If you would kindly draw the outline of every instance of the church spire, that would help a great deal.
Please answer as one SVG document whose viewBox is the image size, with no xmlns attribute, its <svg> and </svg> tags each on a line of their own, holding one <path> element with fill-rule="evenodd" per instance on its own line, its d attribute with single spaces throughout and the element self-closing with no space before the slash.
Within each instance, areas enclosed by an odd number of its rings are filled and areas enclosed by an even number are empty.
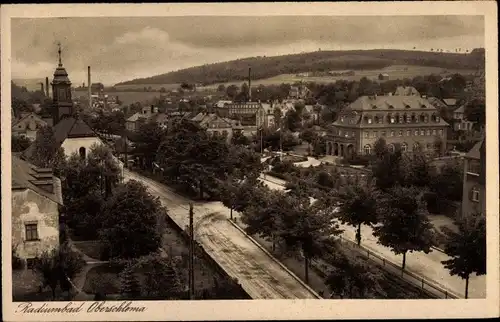
<svg viewBox="0 0 500 322">
<path fill-rule="evenodd" d="M 59 63 L 59 67 L 62 67 L 61 51 L 61 44 L 59 41 L 58 46 L 58 51 Z"/>
</svg>

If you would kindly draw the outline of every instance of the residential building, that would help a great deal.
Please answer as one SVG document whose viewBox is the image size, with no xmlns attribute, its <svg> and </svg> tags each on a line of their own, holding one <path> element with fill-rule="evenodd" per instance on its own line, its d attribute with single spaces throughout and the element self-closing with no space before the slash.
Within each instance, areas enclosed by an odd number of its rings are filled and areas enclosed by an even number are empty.
<svg viewBox="0 0 500 322">
<path fill-rule="evenodd" d="M 139 129 L 140 125 L 154 118 L 156 122 L 156 118 L 159 113 L 158 111 L 158 107 L 154 106 L 149 106 L 151 107 L 143 107 L 141 111 L 141 112 L 136 113 L 129 117 L 126 121 L 126 129 L 130 131 L 136 131 Z M 159 117 L 162 119 L 163 121 L 163 117 Z M 160 123 L 164 123 L 162 120 Z"/>
<path fill-rule="evenodd" d="M 41 254 L 44 251 L 49 251 L 59 246 L 59 206 L 63 204 L 62 196 L 61 183 L 59 179 L 53 176 L 51 169 L 41 169 L 15 156 L 12 156 L 12 218 L 12 246 L 17 256 L 26 261 L 28 268 L 32 266 L 34 258 Z"/>
<path fill-rule="evenodd" d="M 253 126 L 260 127 L 265 125 L 266 121 L 266 115 L 269 113 L 264 108 L 262 103 L 258 102 L 248 102 L 244 103 L 233 103 L 224 105 L 222 108 L 217 108 L 217 114 L 222 117 L 240 121 L 243 126 Z"/>
<path fill-rule="evenodd" d="M 349 157 L 355 154 L 373 154 L 374 145 L 379 138 L 384 138 L 390 150 L 394 150 L 396 144 L 400 145 L 403 152 L 424 151 L 428 153 L 443 153 L 445 148 L 447 123 L 442 119 L 434 106 L 426 99 L 419 96 L 414 88 L 398 88 L 395 95 L 383 96 L 364 96 L 359 98 L 344 109 L 340 114 L 338 118 L 332 125 L 332 129 L 327 138 L 327 154 L 342 157 Z"/>
<path fill-rule="evenodd" d="M 485 151 L 486 145 L 484 137 L 465 155 L 464 160 L 463 196 L 462 205 L 462 215 L 465 216 L 474 212 L 477 212 L 485 214 L 486 208 L 486 183 L 485 179 L 486 175 L 486 164 Z"/>
<path fill-rule="evenodd" d="M 382 73 L 378 75 L 378 79 L 381 80 L 387 80 L 389 79 L 389 75 L 386 73 Z"/>
<path fill-rule="evenodd" d="M 310 90 L 305 86 L 301 84 L 302 85 L 295 86 L 291 86 L 289 93 L 289 98 L 296 99 L 303 99 L 305 98 L 310 94 Z"/>
<path fill-rule="evenodd" d="M 467 131 L 472 131 L 472 129 L 474 122 L 468 121 L 465 115 L 465 105 L 460 106 L 460 107 L 453 111 L 454 129 L 456 131 L 464 131 L 469 132 Z"/>
<path fill-rule="evenodd" d="M 38 130 L 43 127 L 48 125 L 46 121 L 43 120 L 40 116 L 33 112 L 30 113 L 22 114 L 20 118 L 16 120 L 13 120 L 12 127 L 12 135 L 25 136 L 33 140 L 36 139 L 36 134 Z"/>
<path fill-rule="evenodd" d="M 227 138 L 228 142 L 231 140 L 233 133 L 233 128 L 239 125 L 237 121 L 221 117 L 214 113 L 205 113 L 201 112 L 191 120 L 197 123 L 202 127 L 205 128 L 208 134 L 214 136 L 222 136 Z"/>
</svg>

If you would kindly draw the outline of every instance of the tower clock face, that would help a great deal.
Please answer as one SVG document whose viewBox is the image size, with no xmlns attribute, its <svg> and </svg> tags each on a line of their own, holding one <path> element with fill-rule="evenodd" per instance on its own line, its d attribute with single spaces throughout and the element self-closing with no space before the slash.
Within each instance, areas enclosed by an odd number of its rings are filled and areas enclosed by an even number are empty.
<svg viewBox="0 0 500 322">
<path fill-rule="evenodd" d="M 58 90 L 58 99 L 61 101 L 66 100 L 66 90 L 63 88 L 62 88 Z"/>
</svg>

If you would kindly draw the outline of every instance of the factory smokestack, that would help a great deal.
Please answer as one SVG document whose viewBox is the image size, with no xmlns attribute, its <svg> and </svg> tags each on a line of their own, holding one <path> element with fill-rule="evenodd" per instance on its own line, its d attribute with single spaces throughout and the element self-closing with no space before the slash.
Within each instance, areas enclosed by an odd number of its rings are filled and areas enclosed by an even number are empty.
<svg viewBox="0 0 500 322">
<path fill-rule="evenodd" d="M 251 102 L 251 69 L 249 66 L 248 77 L 248 88 L 249 86 L 248 93 L 248 101 Z"/>
<path fill-rule="evenodd" d="M 50 98 L 49 87 L 49 81 L 47 76 L 45 79 L 45 83 L 46 97 L 49 98 Z"/>
<path fill-rule="evenodd" d="M 88 67 L 88 81 L 87 85 L 88 87 L 88 93 L 89 107 L 89 111 L 92 107 L 92 103 L 91 88 L 91 69 L 89 65 Z"/>
<path fill-rule="evenodd" d="M 42 93 L 45 94 L 44 87 L 44 83 L 42 82 L 40 82 L 41 90 Z"/>
</svg>

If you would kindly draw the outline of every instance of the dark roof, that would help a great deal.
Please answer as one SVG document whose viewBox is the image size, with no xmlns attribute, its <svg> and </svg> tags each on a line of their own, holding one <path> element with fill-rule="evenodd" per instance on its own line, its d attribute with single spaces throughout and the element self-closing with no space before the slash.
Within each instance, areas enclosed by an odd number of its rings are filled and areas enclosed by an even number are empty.
<svg viewBox="0 0 500 322">
<path fill-rule="evenodd" d="M 84 120 L 78 117 L 71 117 L 73 116 L 64 118 L 57 123 L 53 128 L 55 138 L 57 147 L 58 147 L 68 138 L 98 137 L 99 137 L 90 127 Z M 33 153 L 35 145 L 36 139 L 24 152 L 25 157 L 29 157 Z"/>
<path fill-rule="evenodd" d="M 358 111 L 367 110 L 371 110 L 376 111 L 377 109 L 382 110 L 407 111 L 407 112 L 429 110 L 436 110 L 434 106 L 426 99 L 416 95 L 407 96 L 397 95 L 391 96 L 364 96 L 360 97 L 354 102 L 350 104 L 349 109 Z"/>
<path fill-rule="evenodd" d="M 52 175 L 52 170 L 39 168 L 28 162 L 16 156 L 12 156 L 11 161 L 12 159 L 12 189 L 29 189 L 59 204 L 63 205 L 61 184 L 60 180 Z M 53 185 L 53 189 L 51 193 L 49 189 L 42 188 L 44 185 Z"/>
</svg>

